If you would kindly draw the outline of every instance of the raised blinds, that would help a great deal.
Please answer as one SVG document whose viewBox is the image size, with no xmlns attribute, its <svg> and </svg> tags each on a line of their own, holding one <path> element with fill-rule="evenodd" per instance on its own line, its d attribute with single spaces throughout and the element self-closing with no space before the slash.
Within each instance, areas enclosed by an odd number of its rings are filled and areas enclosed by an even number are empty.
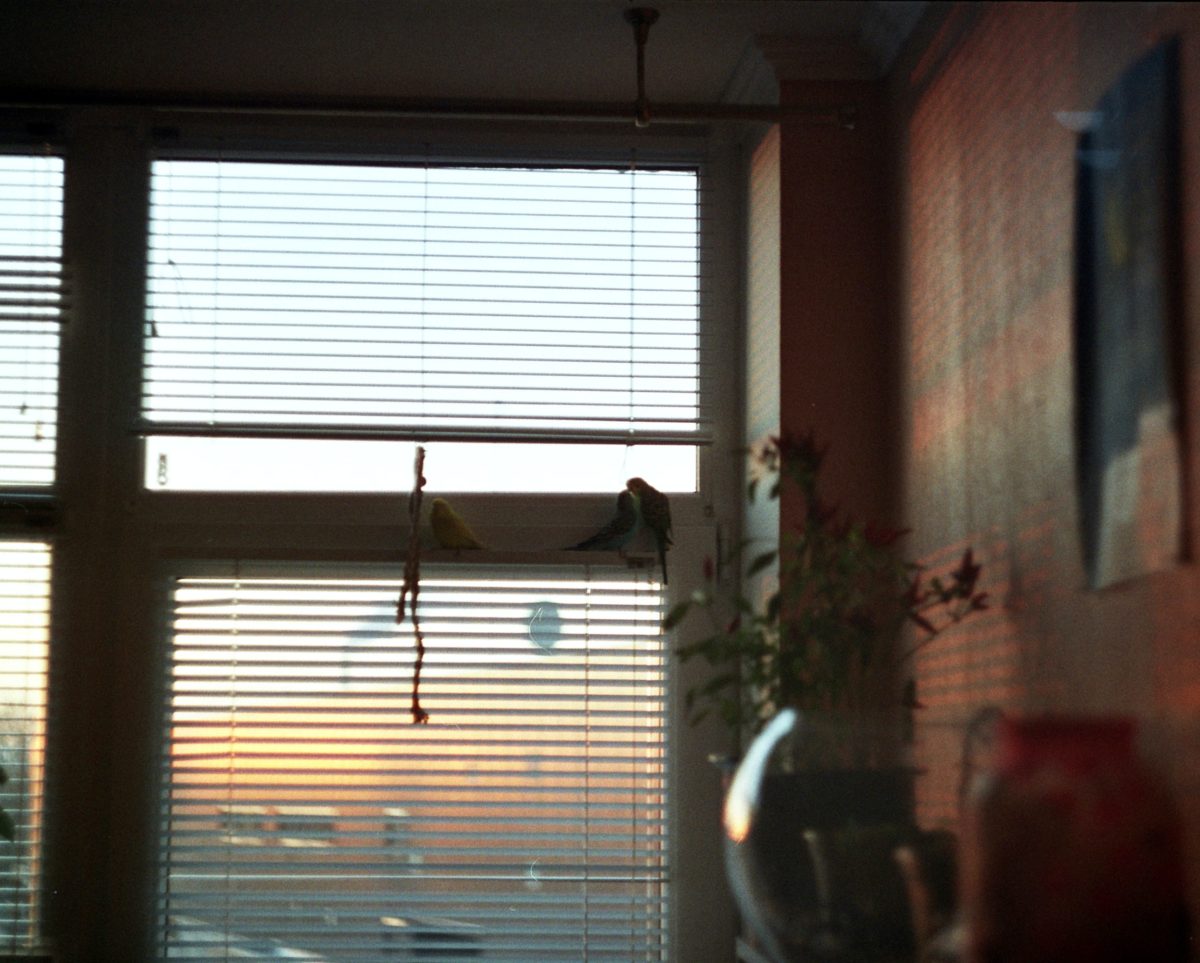
<svg viewBox="0 0 1200 963">
<path fill-rule="evenodd" d="M 667 838 L 665 675 L 660 586 L 624 569 L 451 566 L 424 566 L 419 607 L 427 647 L 420 696 L 431 722 L 414 726 L 409 713 L 414 657 L 410 626 L 394 624 L 399 582 L 376 569 L 251 573 L 182 578 L 175 585 L 166 740 L 166 792 L 161 833 L 161 954 L 167 958 L 206 960 L 242 955 L 348 961 L 487 959 L 515 961 L 659 961 L 666 958 Z"/>
<path fill-rule="evenodd" d="M 164 159 L 153 162 L 142 432 L 150 436 L 491 441 L 697 445 L 707 431 L 701 403 L 699 190 L 696 170 L 307 164 Z"/>
<path fill-rule="evenodd" d="M 42 542 L 0 541 L 0 762 L 7 779 L 0 788 L 0 804 L 15 834 L 12 841 L 0 840 L 0 952 L 17 952 L 29 946 L 36 936 L 42 856 L 42 840 L 49 615 L 50 547 Z"/>
<path fill-rule="evenodd" d="M 47 487 L 54 483 L 59 339 L 63 305 L 62 223 L 63 197 L 63 160 L 57 156 L 0 154 L 0 487 L 23 489 Z"/>
</svg>

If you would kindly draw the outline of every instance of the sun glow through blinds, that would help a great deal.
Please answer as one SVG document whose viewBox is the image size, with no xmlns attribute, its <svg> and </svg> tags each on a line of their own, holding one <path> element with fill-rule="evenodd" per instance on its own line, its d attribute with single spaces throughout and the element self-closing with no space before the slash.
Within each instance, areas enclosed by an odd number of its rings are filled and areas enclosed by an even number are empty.
<svg viewBox="0 0 1200 963">
<path fill-rule="evenodd" d="M 36 934 L 41 867 L 49 615 L 50 548 L 43 542 L 0 541 L 0 763 L 8 779 L 0 789 L 0 805 L 16 825 L 14 841 L 0 840 L 0 951 L 17 951 L 30 945 Z"/>
<path fill-rule="evenodd" d="M 59 338 L 63 304 L 62 227 L 63 163 L 59 157 L 0 154 L 0 486 L 24 488 L 49 486 L 54 482 Z"/>
<path fill-rule="evenodd" d="M 421 695 L 432 721 L 416 727 L 408 715 L 414 652 L 409 625 L 394 625 L 399 582 L 376 569 L 323 568 L 323 574 L 264 573 L 182 578 L 176 582 L 167 732 L 167 787 L 162 833 L 161 950 L 166 958 L 210 959 L 242 954 L 342 961 L 403 959 L 544 961 L 665 960 L 667 879 L 665 673 L 659 585 L 630 570 L 429 564 L 423 570 L 420 603 L 427 648 Z"/>
<path fill-rule="evenodd" d="M 157 453 L 180 455 L 171 438 L 265 439 L 264 450 L 292 439 L 525 442 L 696 446 L 707 439 L 701 389 L 699 181 L 695 170 L 369 165 L 160 160 L 153 163 L 145 372 L 142 431 L 151 438 L 152 472 L 159 469 Z"/>
</svg>

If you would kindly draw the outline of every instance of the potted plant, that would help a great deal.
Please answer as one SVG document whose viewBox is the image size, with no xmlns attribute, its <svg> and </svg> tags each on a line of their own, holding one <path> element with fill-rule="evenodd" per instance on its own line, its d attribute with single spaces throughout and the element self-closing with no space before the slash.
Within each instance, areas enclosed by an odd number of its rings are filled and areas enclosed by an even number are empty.
<svg viewBox="0 0 1200 963">
<path fill-rule="evenodd" d="M 706 563 L 706 585 L 672 608 L 663 623 L 668 630 L 691 618 L 704 618 L 707 634 L 676 649 L 681 660 L 703 658 L 714 670 L 707 682 L 686 692 L 686 705 L 695 722 L 713 710 L 736 732 L 758 733 L 772 716 L 786 707 L 826 721 L 843 736 L 822 744 L 846 766 L 864 766 L 896 761 L 889 734 L 901 731 L 905 665 L 946 628 L 987 607 L 987 594 L 977 590 L 981 567 L 968 548 L 953 571 L 937 576 L 896 554 L 896 543 L 906 532 L 854 519 L 824 498 L 818 486 L 825 453 L 812 434 L 772 436 L 751 450 L 753 472 L 748 494 L 751 501 L 765 488 L 768 499 L 797 496 L 802 521 L 783 535 L 778 545 L 752 554 L 744 572 L 746 581 L 777 566 L 777 586 L 757 606 L 739 585 L 728 591 L 715 581 L 713 564 Z M 724 566 L 737 572 L 751 545 L 743 542 Z"/>
<path fill-rule="evenodd" d="M 818 486 L 825 453 L 812 435 L 772 437 L 752 450 L 751 501 L 765 488 L 768 499 L 794 498 L 800 520 L 776 545 L 756 552 L 745 542 L 726 561 L 726 571 L 745 572 L 745 581 L 726 591 L 707 562 L 705 586 L 672 608 L 663 624 L 670 629 L 690 619 L 703 619 L 706 633 L 676 649 L 681 660 L 704 659 L 713 670 L 708 681 L 685 694 L 694 721 L 714 710 L 735 733 L 759 734 L 734 778 L 725 812 L 727 870 L 744 915 L 778 955 L 843 959 L 870 959 L 911 951 L 911 929 L 902 882 L 891 855 L 895 846 L 919 837 L 912 819 L 912 770 L 903 765 L 902 739 L 915 698 L 904 672 L 914 655 L 950 626 L 987 607 L 986 594 L 978 590 L 981 567 L 969 548 L 954 569 L 939 576 L 903 559 L 895 549 L 903 532 L 856 520 L 826 500 Z M 755 605 L 744 586 L 775 568 L 775 586 Z"/>
</svg>

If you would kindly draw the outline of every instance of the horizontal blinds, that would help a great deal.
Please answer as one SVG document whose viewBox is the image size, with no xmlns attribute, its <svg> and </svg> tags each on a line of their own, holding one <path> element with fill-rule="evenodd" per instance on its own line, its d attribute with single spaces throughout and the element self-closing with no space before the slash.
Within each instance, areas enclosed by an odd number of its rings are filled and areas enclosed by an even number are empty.
<svg viewBox="0 0 1200 963">
<path fill-rule="evenodd" d="M 59 338 L 64 292 L 62 250 L 63 164 L 61 157 L 0 154 L 0 487 L 28 488 L 49 486 L 54 482 Z"/>
<path fill-rule="evenodd" d="M 694 170 L 595 169 L 268 163 L 162 159 L 153 163 L 142 431 L 151 434 L 311 437 L 699 443 L 707 427 L 701 391 L 699 178 Z"/>
<path fill-rule="evenodd" d="M 409 709 L 415 655 L 410 626 L 394 624 L 399 582 L 365 574 L 181 578 L 175 587 L 164 817 L 161 840 L 163 956 L 206 960 L 254 953 L 327 960 L 447 959 L 656 961 L 664 959 L 667 864 L 664 661 L 659 587 L 626 570 L 426 565 L 421 578 L 420 616 L 426 647 L 420 699 L 432 720 L 413 726 Z"/>
<path fill-rule="evenodd" d="M 6 815 L 0 818 L 14 833 L 13 840 L 0 839 L 0 952 L 16 952 L 28 947 L 36 937 L 41 867 L 49 615 L 50 548 L 45 543 L 0 541 L 0 764 L 7 779 L 0 787 L 0 806 Z"/>
</svg>

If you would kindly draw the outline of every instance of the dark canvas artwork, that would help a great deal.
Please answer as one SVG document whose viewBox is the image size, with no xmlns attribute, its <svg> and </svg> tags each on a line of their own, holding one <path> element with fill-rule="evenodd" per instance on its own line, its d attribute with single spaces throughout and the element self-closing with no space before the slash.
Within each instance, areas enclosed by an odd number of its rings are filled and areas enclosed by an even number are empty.
<svg viewBox="0 0 1200 963">
<path fill-rule="evenodd" d="M 1099 588 L 1176 564 L 1182 552 L 1182 472 L 1177 331 L 1179 166 L 1176 45 L 1166 42 L 1128 69 L 1101 101 L 1079 143 L 1077 194 L 1076 424 L 1083 554 L 1089 586 Z"/>
</svg>

